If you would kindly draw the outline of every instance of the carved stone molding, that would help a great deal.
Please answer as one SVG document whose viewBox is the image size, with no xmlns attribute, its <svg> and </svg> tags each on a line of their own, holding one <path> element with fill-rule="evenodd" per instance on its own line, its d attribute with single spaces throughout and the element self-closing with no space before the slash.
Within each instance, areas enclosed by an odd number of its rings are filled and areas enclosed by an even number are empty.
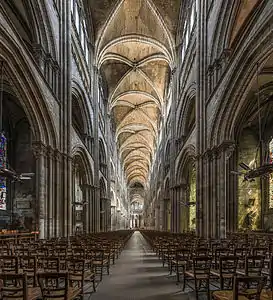
<svg viewBox="0 0 273 300">
<path fill-rule="evenodd" d="M 61 162 L 61 152 L 60 154 L 59 150 L 55 149 L 54 152 L 54 157 L 57 162 Z"/>
<path fill-rule="evenodd" d="M 46 149 L 47 151 L 47 156 L 51 159 L 53 159 L 54 155 L 54 149 L 50 146 L 45 147 L 48 149 Z"/>
<path fill-rule="evenodd" d="M 32 148 L 33 154 L 35 158 L 35 159 L 39 159 L 42 156 L 46 156 L 47 151 L 47 147 L 40 141 L 38 142 L 36 142 L 32 143 Z"/>
</svg>

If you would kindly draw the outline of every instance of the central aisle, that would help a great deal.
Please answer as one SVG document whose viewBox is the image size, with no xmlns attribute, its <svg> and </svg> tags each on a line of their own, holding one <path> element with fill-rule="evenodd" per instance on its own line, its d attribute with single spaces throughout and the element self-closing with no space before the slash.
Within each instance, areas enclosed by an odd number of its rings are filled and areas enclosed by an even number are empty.
<svg viewBox="0 0 273 300">
<path fill-rule="evenodd" d="M 93 294 L 91 298 L 95 300 L 122 299 L 121 300 L 145 299 L 149 300 L 162 299 L 166 300 L 171 299 L 188 299 L 187 295 L 181 293 L 181 289 L 176 284 L 174 278 L 168 278 L 168 272 L 166 268 L 162 268 L 162 263 L 152 251 L 149 245 L 140 232 L 135 232 L 127 244 L 120 257 L 116 262 L 116 265 L 112 266 L 110 276 L 105 275 L 102 282 L 98 287 L 97 292 Z"/>
</svg>

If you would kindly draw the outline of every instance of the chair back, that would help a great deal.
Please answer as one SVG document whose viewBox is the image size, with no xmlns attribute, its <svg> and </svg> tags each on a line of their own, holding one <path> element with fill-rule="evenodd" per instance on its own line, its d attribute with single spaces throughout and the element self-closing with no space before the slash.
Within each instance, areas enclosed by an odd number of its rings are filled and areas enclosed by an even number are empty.
<svg viewBox="0 0 273 300">
<path fill-rule="evenodd" d="M 51 272 L 44 272 L 42 273 L 38 273 L 38 281 L 42 294 L 43 299 L 51 299 L 68 300 L 69 298 L 69 276 L 67 272 L 59 272 L 55 273 Z"/>
<path fill-rule="evenodd" d="M 0 271 L 3 273 L 7 273 L 9 272 L 14 273 L 18 273 L 18 258 L 16 256 L 8 255 L 2 255 L 4 256 L 0 256 Z"/>
<path fill-rule="evenodd" d="M 194 257 L 193 260 L 193 266 L 194 274 L 195 276 L 201 274 L 205 274 L 209 276 L 210 272 L 211 266 L 212 261 L 210 257 L 200 256 L 198 257 Z"/>
<path fill-rule="evenodd" d="M 5 300 L 27 300 L 28 298 L 27 282 L 27 278 L 26 274 L 7 273 L 4 273 L 0 274 L 0 280 L 2 281 L 2 285 L 0 289 L 0 299 Z"/>
<path fill-rule="evenodd" d="M 241 276 L 236 276 L 234 277 L 233 290 L 233 300 L 238 300 L 240 296 L 243 296 L 247 298 L 256 300 L 260 300 L 260 295 L 264 286 L 265 286 L 267 280 L 266 276 L 247 276 L 239 277 Z"/>
<path fill-rule="evenodd" d="M 39 258 L 38 259 L 38 268 L 43 270 L 43 272 L 59 272 L 60 270 L 60 261 L 59 257 L 41 257 Z"/>
<path fill-rule="evenodd" d="M 234 275 L 235 277 L 238 262 L 239 258 L 235 256 L 223 256 L 225 257 L 220 257 L 220 274 L 223 275 L 223 274 Z"/>
<path fill-rule="evenodd" d="M 245 274 L 248 276 L 261 276 L 262 270 L 264 266 L 264 261 L 265 257 L 256 255 L 258 256 L 251 255 L 253 256 L 248 256 L 246 257 L 245 266 Z"/>
</svg>

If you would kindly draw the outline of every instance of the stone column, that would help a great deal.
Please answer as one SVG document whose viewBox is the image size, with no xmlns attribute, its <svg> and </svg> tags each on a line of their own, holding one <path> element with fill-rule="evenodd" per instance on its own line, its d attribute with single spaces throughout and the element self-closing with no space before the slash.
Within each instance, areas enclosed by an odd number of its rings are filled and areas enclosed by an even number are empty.
<svg viewBox="0 0 273 300">
<path fill-rule="evenodd" d="M 92 215 L 91 226 L 91 232 L 99 232 L 100 228 L 100 207 L 99 198 L 97 198 L 98 190 L 99 190 L 97 187 L 93 186 L 91 186 L 91 192 L 90 190 L 91 195 L 91 199 L 90 214 Z"/>
<path fill-rule="evenodd" d="M 207 87 L 207 83 L 208 79 L 207 74 L 208 69 L 207 62 L 207 0 L 197 0 L 196 4 L 197 10 L 196 44 L 196 67 L 197 71 L 196 82 L 197 86 L 196 97 L 196 155 L 197 153 L 196 162 L 196 197 L 197 195 L 196 204 L 197 215 L 196 222 L 196 231 L 198 236 L 205 236 L 206 227 L 204 223 L 205 219 L 206 207 L 208 199 L 206 198 L 204 178 L 206 173 L 203 155 L 207 147 L 207 142 L 206 138 L 207 134 L 206 129 L 206 122 L 207 118 L 206 113 Z"/>
<path fill-rule="evenodd" d="M 220 150 L 219 160 L 218 161 L 221 167 L 221 172 L 219 172 L 219 180 L 220 180 L 219 184 L 221 188 L 219 190 L 219 203 L 220 209 L 219 207 L 220 227 L 220 238 L 226 238 L 227 228 L 227 211 L 229 199 L 228 189 L 230 176 L 229 165 L 229 160 L 235 148 L 235 144 L 232 142 L 226 142 L 221 145 L 219 150 Z"/>
<path fill-rule="evenodd" d="M 218 176 L 218 152 L 215 148 L 211 153 L 210 162 L 210 189 L 211 209 L 211 226 L 210 235 L 212 238 L 216 238 L 219 236 L 218 211 L 218 198 L 217 200 L 218 195 L 217 188 L 218 184 L 217 180 Z"/>
<path fill-rule="evenodd" d="M 111 200 L 107 198 L 105 200 L 105 230 L 106 232 L 111 230 Z"/>
<path fill-rule="evenodd" d="M 114 206 L 111 206 L 111 231 L 115 231 L 116 229 L 116 206 L 112 205 Z"/>
<path fill-rule="evenodd" d="M 165 217 L 164 219 L 165 215 L 165 203 L 164 199 L 160 199 L 159 207 L 160 207 L 159 211 L 160 215 L 160 228 L 158 228 L 162 231 L 164 231 L 165 225 L 165 219 L 164 221 Z"/>
<path fill-rule="evenodd" d="M 55 216 L 54 215 L 54 200 L 55 186 L 54 179 L 55 175 L 54 160 L 54 152 L 52 148 L 51 147 L 47 147 L 47 151 L 48 169 L 48 175 L 47 188 L 48 192 L 47 193 L 48 197 L 47 202 L 47 237 L 49 238 L 53 236 L 54 228 L 54 224 L 53 220 Z"/>
<path fill-rule="evenodd" d="M 33 152 L 36 162 L 36 172 L 35 176 L 36 180 L 36 204 L 35 208 L 36 228 L 39 232 L 39 238 L 42 239 L 46 238 L 47 234 L 46 214 L 47 189 L 46 188 L 47 171 L 46 156 L 46 147 L 40 142 L 35 142 L 32 146 Z"/>
<path fill-rule="evenodd" d="M 83 195 L 83 230 L 85 233 L 89 233 L 89 229 L 90 219 L 91 216 L 89 212 L 90 210 L 89 206 L 90 206 L 91 201 L 90 200 L 90 186 L 89 184 L 85 184 L 81 186 L 82 191 Z"/>
<path fill-rule="evenodd" d="M 54 236 L 57 237 L 64 235 L 61 231 L 61 227 L 60 224 L 62 224 L 63 220 L 63 216 L 61 213 L 61 203 L 62 203 L 60 198 L 61 192 L 61 183 L 60 179 L 61 175 L 60 168 L 61 170 L 61 157 L 60 153 L 57 149 L 54 154 L 54 159 L 55 175 L 54 179 L 55 185 L 55 195 L 54 200 L 55 198 L 54 205 L 54 215 L 53 213 L 54 219 Z"/>
<path fill-rule="evenodd" d="M 67 236 L 71 233 L 71 207 L 72 191 L 71 193 L 72 184 L 71 175 L 72 175 L 70 154 L 71 152 L 71 139 L 72 117 L 72 108 L 71 85 L 71 63 L 72 59 L 71 42 L 71 22 L 70 1 L 60 0 L 60 30 L 59 47 L 61 55 L 60 58 L 60 74 L 58 90 L 59 90 L 60 110 L 60 148 L 62 153 L 62 172 L 61 176 L 62 184 L 62 194 L 60 195 L 62 203 L 62 211 L 60 212 L 63 216 L 62 231 L 62 235 Z"/>
</svg>

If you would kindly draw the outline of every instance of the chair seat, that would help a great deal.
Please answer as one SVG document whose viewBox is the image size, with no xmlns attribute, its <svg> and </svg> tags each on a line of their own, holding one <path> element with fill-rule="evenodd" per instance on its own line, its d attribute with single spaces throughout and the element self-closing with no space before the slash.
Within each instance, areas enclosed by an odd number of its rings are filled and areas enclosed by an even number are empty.
<svg viewBox="0 0 273 300">
<path fill-rule="evenodd" d="M 187 262 L 186 261 L 182 261 L 178 260 L 179 261 L 175 260 L 172 260 L 172 263 L 175 264 L 179 265 L 180 266 L 186 266 Z"/>
<path fill-rule="evenodd" d="M 102 260 L 95 260 L 93 261 L 93 265 L 103 265 L 108 264 L 108 260 L 106 259 Z"/>
<path fill-rule="evenodd" d="M 83 275 L 82 272 L 76 272 L 70 273 L 69 279 L 73 281 L 89 280 L 93 278 L 94 278 L 95 274 L 91 271 L 85 271 Z"/>
<path fill-rule="evenodd" d="M 270 290 L 262 290 L 260 297 L 260 300 L 271 300 L 272 298 L 272 291 Z"/>
<path fill-rule="evenodd" d="M 205 280 L 209 279 L 210 275 L 208 274 L 194 274 L 194 271 L 186 271 L 185 274 L 185 276 L 192 277 L 192 278 L 196 278 L 198 280 Z"/>
<path fill-rule="evenodd" d="M 230 273 L 222 273 L 222 278 L 227 279 L 233 278 L 234 276 L 234 274 Z M 218 270 L 211 270 L 211 274 L 214 276 L 221 277 L 220 271 Z"/>
<path fill-rule="evenodd" d="M 39 287 L 30 287 L 32 288 L 28 288 L 28 300 L 33 300 L 41 297 L 41 291 Z"/>
<path fill-rule="evenodd" d="M 270 274 L 270 269 L 269 268 L 266 268 L 262 269 L 262 274 L 267 275 L 269 276 Z"/>
<path fill-rule="evenodd" d="M 245 270 L 243 269 L 237 269 L 236 272 L 236 274 L 241 275 L 245 275 Z"/>
<path fill-rule="evenodd" d="M 221 300 L 233 300 L 233 291 L 231 290 L 223 290 L 219 291 L 214 291 L 212 294 L 214 299 Z M 247 300 L 248 298 L 246 296 L 240 295 L 239 294 L 238 300 Z"/>
</svg>

